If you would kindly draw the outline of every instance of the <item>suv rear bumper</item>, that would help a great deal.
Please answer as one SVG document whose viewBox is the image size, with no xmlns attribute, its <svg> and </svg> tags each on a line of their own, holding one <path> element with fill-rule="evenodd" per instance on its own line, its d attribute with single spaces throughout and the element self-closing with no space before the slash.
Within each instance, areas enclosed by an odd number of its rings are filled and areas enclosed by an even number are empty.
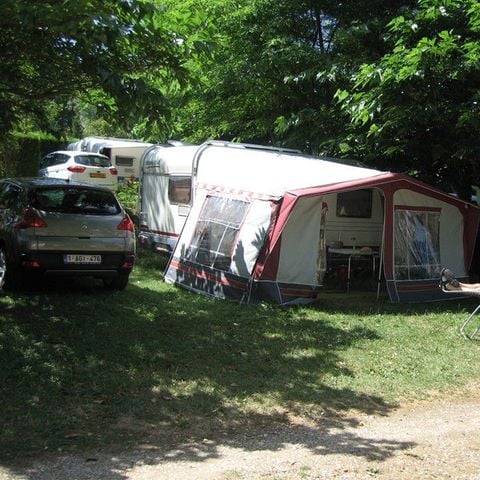
<svg viewBox="0 0 480 480">
<path fill-rule="evenodd" d="M 19 267 L 27 271 L 48 275 L 81 276 L 112 277 L 121 274 L 127 274 L 131 272 L 133 268 L 135 256 L 131 254 L 101 252 L 101 263 L 97 264 L 68 264 L 64 262 L 64 253 L 43 252 L 37 253 L 22 254 Z M 70 254 L 75 252 L 67 252 Z M 87 252 L 80 252 L 84 254 Z"/>
</svg>

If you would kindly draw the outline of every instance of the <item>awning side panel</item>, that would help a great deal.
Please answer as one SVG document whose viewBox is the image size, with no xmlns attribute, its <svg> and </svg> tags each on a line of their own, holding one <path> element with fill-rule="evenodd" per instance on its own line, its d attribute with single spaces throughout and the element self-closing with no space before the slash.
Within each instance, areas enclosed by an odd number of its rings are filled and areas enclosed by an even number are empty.
<svg viewBox="0 0 480 480">
<path fill-rule="evenodd" d="M 193 291 L 221 298 L 229 298 L 242 301 L 248 301 L 252 272 L 265 241 L 266 235 L 269 230 L 276 203 L 270 199 L 253 198 L 247 195 L 237 195 L 218 192 L 199 191 L 192 209 L 165 273 L 165 280 Z"/>
<path fill-rule="evenodd" d="M 277 281 L 290 284 L 302 284 L 316 285 L 320 284 L 319 277 L 323 280 L 323 275 L 319 275 L 318 266 L 326 254 L 324 244 L 320 252 L 319 245 L 321 234 L 321 225 L 323 196 L 307 197 L 298 200 L 286 224 L 282 234 L 282 246 L 279 259 L 279 264 L 277 276 Z"/>
</svg>

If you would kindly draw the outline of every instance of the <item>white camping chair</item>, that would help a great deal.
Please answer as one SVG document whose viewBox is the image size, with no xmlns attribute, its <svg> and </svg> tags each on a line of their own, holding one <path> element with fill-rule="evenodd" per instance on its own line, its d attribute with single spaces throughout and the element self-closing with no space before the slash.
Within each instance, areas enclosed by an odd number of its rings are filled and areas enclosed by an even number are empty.
<svg viewBox="0 0 480 480">
<path fill-rule="evenodd" d="M 475 316 L 480 312 L 480 303 L 471 314 L 467 318 L 461 326 L 460 331 L 463 337 L 467 339 L 473 340 L 480 330 L 480 322 L 472 329 L 472 323 L 474 319 L 479 318 Z M 480 297 L 480 289 L 470 289 L 464 288 L 457 290 L 449 290 L 445 287 L 449 282 L 449 280 L 444 280 L 443 274 L 439 285 L 443 292 L 451 295 Z M 442 270 L 442 274 L 446 270 Z M 470 333 L 466 330 L 468 329 Z"/>
</svg>

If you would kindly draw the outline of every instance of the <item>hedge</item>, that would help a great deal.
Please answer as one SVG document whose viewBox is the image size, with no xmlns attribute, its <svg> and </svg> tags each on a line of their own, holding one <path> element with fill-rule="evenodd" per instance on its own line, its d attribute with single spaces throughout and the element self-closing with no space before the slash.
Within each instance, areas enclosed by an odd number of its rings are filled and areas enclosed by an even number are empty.
<svg viewBox="0 0 480 480">
<path fill-rule="evenodd" d="M 64 149 L 68 142 L 63 140 L 48 138 L 42 138 L 34 135 L 30 136 L 19 134 L 11 134 L 3 139 L 0 143 L 0 176 L 7 177 L 36 176 L 41 158 L 52 151 Z"/>
</svg>

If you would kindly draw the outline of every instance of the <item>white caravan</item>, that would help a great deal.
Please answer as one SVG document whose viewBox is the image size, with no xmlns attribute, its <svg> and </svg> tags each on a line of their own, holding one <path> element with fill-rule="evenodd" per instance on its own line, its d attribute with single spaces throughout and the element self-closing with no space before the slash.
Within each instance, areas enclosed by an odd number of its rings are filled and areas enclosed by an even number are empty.
<svg viewBox="0 0 480 480">
<path fill-rule="evenodd" d="M 163 254 L 170 254 L 173 250 L 191 207 L 192 181 L 192 167 L 195 154 L 199 146 L 185 145 L 153 145 L 146 151 L 142 160 L 140 171 L 139 209 L 140 213 L 139 244 L 142 246 Z"/>
<path fill-rule="evenodd" d="M 324 277 L 332 272 L 344 281 L 348 291 L 350 279 L 358 274 L 363 283 L 377 280 L 377 295 L 383 277 L 392 302 L 436 300 L 445 298 L 437 283 L 443 265 L 449 265 L 462 280 L 468 277 L 480 216 L 479 208 L 406 175 L 353 166 L 332 159 L 289 153 L 267 148 L 216 142 L 198 148 L 194 161 L 193 184 L 195 193 L 192 207 L 167 267 L 165 279 L 195 292 L 247 302 L 269 300 L 283 304 L 314 302 L 324 285 Z"/>
<path fill-rule="evenodd" d="M 117 168 L 119 181 L 125 180 L 131 178 L 139 178 L 141 158 L 145 151 L 154 144 L 148 143 L 137 140 L 103 137 L 87 137 L 79 141 L 69 144 L 67 150 L 79 150 L 104 154 L 109 158 L 113 166 Z"/>
<path fill-rule="evenodd" d="M 208 178 L 214 183 L 218 181 L 215 170 L 202 168 L 203 165 L 218 147 L 227 154 L 232 148 L 239 154 L 238 161 L 242 165 L 242 160 L 251 158 L 252 151 L 262 151 L 285 155 L 301 154 L 298 150 L 256 145 L 215 141 L 209 141 L 199 146 L 169 144 L 152 146 L 145 152 L 140 169 L 140 180 L 139 203 L 140 218 L 139 241 L 140 245 L 160 253 L 171 255 L 191 208 L 197 187 L 198 178 L 202 178 L 202 184 Z M 363 245 L 376 245 L 380 243 L 382 219 L 381 197 L 376 194 L 372 200 L 373 217 L 377 219 L 374 227 L 364 228 L 364 219 L 359 219 L 356 225 L 352 225 L 352 219 L 345 220 L 340 213 L 331 223 L 326 233 L 327 241 L 347 244 L 351 242 Z M 250 182 L 254 182 L 255 175 L 244 170 L 244 174 L 250 178 Z M 358 238 L 351 240 L 353 230 Z M 203 170 L 199 177 L 199 169 Z M 352 202 L 358 202 L 357 197 Z M 346 202 L 353 200 L 346 198 Z"/>
</svg>

